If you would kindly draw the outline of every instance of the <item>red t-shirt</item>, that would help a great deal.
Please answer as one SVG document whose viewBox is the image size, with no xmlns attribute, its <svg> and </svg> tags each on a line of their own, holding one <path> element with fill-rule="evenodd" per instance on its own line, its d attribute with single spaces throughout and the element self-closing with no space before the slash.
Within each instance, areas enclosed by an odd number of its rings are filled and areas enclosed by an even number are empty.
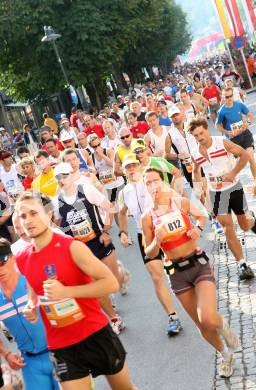
<svg viewBox="0 0 256 390">
<path fill-rule="evenodd" d="M 27 190 L 31 189 L 31 185 L 33 181 L 35 178 L 30 178 L 26 177 L 22 180 L 22 184 L 25 190 Z"/>
<path fill-rule="evenodd" d="M 64 149 L 62 142 L 57 138 L 54 138 L 56 142 L 57 147 L 59 151 L 63 151 Z M 42 146 L 42 150 L 46 151 L 46 146 L 44 143 Z"/>
<path fill-rule="evenodd" d="M 86 128 L 84 131 L 84 133 L 88 136 L 89 134 L 96 133 L 100 138 L 104 138 L 105 134 L 105 133 L 101 124 L 96 124 L 91 128 Z"/>
<path fill-rule="evenodd" d="M 61 234 L 54 233 L 51 242 L 44 248 L 38 252 L 35 252 L 32 244 L 27 247 L 16 255 L 17 265 L 20 271 L 26 278 L 28 282 L 38 296 L 44 296 L 43 285 L 43 281 L 47 280 L 47 270 L 54 268 L 58 279 L 66 286 L 76 286 L 91 283 L 92 279 L 81 271 L 76 265 L 73 260 L 70 251 L 70 246 L 74 239 Z M 42 307 L 40 309 L 45 327 L 48 346 L 49 349 L 58 349 L 75 344 L 87 338 L 107 325 L 109 321 L 101 309 L 98 300 L 94 298 L 76 298 L 77 303 L 84 314 L 84 318 L 77 322 L 67 326 L 59 328 L 53 327 L 50 323 Z"/>
<path fill-rule="evenodd" d="M 215 98 L 217 98 L 218 102 L 220 101 L 219 91 L 218 90 L 217 86 L 213 84 L 209 89 L 209 87 L 205 87 L 202 92 L 202 95 L 208 100 Z"/>
<path fill-rule="evenodd" d="M 129 128 L 132 134 L 133 138 L 143 138 L 146 133 L 147 133 L 150 128 L 147 122 L 142 121 L 138 121 L 140 122 L 137 122 L 137 126 Z"/>
</svg>

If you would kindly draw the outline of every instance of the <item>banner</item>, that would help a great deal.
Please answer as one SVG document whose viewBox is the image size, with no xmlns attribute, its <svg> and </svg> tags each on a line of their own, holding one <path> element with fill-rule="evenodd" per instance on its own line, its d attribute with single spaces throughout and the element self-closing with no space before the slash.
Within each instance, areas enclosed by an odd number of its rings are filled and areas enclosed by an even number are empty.
<svg viewBox="0 0 256 390">
<path fill-rule="evenodd" d="M 239 9 L 238 9 L 237 5 L 236 0 L 225 0 L 225 1 L 230 17 L 233 27 L 236 36 L 244 35 L 245 33 L 245 32 L 242 21 L 240 17 Z"/>
<path fill-rule="evenodd" d="M 228 39 L 232 36 L 229 25 L 227 19 L 224 9 L 222 0 L 215 0 L 215 3 L 219 17 L 220 22 L 222 27 L 225 38 Z"/>
<path fill-rule="evenodd" d="M 246 0 L 248 10 L 250 15 L 251 21 L 255 30 L 256 30 L 256 17 L 254 11 L 253 4 L 252 6 L 252 1 L 250 0 Z"/>
</svg>

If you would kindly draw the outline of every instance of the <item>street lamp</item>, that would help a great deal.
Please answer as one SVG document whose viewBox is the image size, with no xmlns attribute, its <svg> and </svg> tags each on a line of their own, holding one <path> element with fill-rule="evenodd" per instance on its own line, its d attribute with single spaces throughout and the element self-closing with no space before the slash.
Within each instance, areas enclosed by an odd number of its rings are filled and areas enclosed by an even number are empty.
<svg viewBox="0 0 256 390">
<path fill-rule="evenodd" d="M 56 40 L 60 38 L 61 36 L 61 34 L 56 34 L 52 26 L 44 26 L 44 30 L 45 34 L 43 38 L 40 40 L 43 42 L 51 42 L 52 44 L 57 57 L 57 59 L 60 65 L 64 78 L 67 85 L 70 86 L 70 85 L 66 72 L 59 53 L 56 43 Z"/>
</svg>

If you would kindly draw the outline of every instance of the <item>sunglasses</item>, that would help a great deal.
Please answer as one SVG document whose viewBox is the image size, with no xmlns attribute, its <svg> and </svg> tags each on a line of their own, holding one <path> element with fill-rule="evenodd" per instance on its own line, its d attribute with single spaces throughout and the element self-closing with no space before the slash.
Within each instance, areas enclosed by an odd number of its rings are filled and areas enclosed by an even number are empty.
<svg viewBox="0 0 256 390">
<path fill-rule="evenodd" d="M 1 267 L 6 264 L 8 260 L 12 257 L 12 254 L 7 254 L 9 255 L 0 255 L 0 267 Z"/>
<path fill-rule="evenodd" d="M 128 138 L 132 135 L 131 134 L 127 134 L 129 135 L 121 136 L 120 139 L 123 140 Z"/>
<path fill-rule="evenodd" d="M 69 143 L 74 139 L 69 139 L 70 140 L 61 141 L 65 144 Z"/>
<path fill-rule="evenodd" d="M 232 95 L 229 95 L 225 96 L 225 99 L 228 99 L 233 97 L 233 93 Z"/>
<path fill-rule="evenodd" d="M 101 145 L 101 143 L 96 144 L 98 145 L 91 145 L 92 148 L 95 149 Z"/>
<path fill-rule="evenodd" d="M 57 181 L 59 181 L 66 178 L 71 174 L 68 173 L 61 173 L 55 176 Z"/>
<path fill-rule="evenodd" d="M 135 152 L 133 153 L 138 154 L 142 153 L 147 149 L 143 148 L 140 148 L 133 151 Z"/>
</svg>

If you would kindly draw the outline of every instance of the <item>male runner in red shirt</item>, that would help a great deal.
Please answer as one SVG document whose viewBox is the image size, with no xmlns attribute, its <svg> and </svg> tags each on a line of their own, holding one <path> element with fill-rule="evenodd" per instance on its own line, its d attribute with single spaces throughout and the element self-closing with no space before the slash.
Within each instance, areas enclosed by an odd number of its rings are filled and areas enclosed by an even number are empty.
<svg viewBox="0 0 256 390">
<path fill-rule="evenodd" d="M 107 318 L 100 308 L 97 298 L 118 291 L 118 283 L 109 269 L 93 255 L 91 251 L 82 243 L 64 235 L 56 233 L 49 227 L 53 212 L 53 206 L 48 196 L 34 191 L 25 191 L 16 202 L 16 211 L 26 234 L 31 240 L 31 244 L 16 256 L 18 267 L 29 283 L 29 296 L 28 303 L 24 312 L 25 317 L 32 322 L 36 322 L 37 318 L 35 307 L 38 300 L 46 330 L 48 347 L 52 354 L 56 375 L 61 384 L 61 388 L 65 390 L 90 390 L 90 373 L 94 376 L 105 375 L 112 389 L 136 390 L 129 377 L 124 348 L 118 338 L 111 329 Z"/>
</svg>

